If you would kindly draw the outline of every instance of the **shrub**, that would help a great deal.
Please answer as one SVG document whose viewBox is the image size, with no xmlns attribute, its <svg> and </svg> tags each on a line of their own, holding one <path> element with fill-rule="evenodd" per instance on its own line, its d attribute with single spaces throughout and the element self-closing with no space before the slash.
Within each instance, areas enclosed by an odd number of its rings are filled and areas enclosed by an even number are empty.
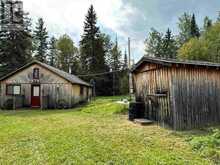
<svg viewBox="0 0 220 165">
<path fill-rule="evenodd" d="M 3 110 L 12 110 L 13 108 L 13 99 L 9 99 L 5 101 L 3 105 Z"/>
<path fill-rule="evenodd" d="M 212 160 L 216 163 L 219 164 L 220 162 L 220 150 L 219 152 L 220 144 L 220 130 L 216 129 L 214 129 L 210 135 L 204 136 L 194 137 L 189 141 L 192 146 L 194 150 L 199 151 L 200 155 L 204 157 L 208 158 Z"/>
<path fill-rule="evenodd" d="M 69 104 L 67 103 L 68 102 L 62 99 L 60 100 L 58 100 L 58 107 L 57 105 L 58 109 L 68 109 L 69 108 Z"/>
</svg>

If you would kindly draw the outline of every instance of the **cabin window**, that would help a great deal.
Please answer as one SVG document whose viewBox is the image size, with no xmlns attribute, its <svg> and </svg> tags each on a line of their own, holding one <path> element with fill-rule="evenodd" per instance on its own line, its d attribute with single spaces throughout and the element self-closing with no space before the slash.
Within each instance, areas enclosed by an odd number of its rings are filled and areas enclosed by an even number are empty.
<svg viewBox="0 0 220 165">
<path fill-rule="evenodd" d="M 33 79 L 39 79 L 39 68 L 34 68 L 33 71 Z"/>
<path fill-rule="evenodd" d="M 7 85 L 6 88 L 6 95 L 20 95 L 21 93 L 21 86 L 19 85 Z"/>
<path fill-rule="evenodd" d="M 86 88 L 86 92 L 88 98 L 89 96 L 89 88 Z"/>
<path fill-rule="evenodd" d="M 80 86 L 80 95 L 83 96 L 84 90 L 83 86 Z"/>
</svg>

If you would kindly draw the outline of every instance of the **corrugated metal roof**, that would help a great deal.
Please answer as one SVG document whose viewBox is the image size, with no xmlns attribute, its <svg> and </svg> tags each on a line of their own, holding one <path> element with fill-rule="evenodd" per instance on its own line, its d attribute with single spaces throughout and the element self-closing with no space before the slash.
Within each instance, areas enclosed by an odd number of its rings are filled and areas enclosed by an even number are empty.
<svg viewBox="0 0 220 165">
<path fill-rule="evenodd" d="M 12 72 L 5 76 L 1 78 L 0 77 L 0 81 L 4 80 L 9 77 L 26 68 L 34 64 L 37 64 L 47 69 L 61 77 L 65 79 L 73 84 L 77 84 L 86 86 L 90 86 L 92 85 L 82 80 L 76 76 L 63 71 L 51 66 L 44 63 L 40 62 L 36 60 L 33 61 L 27 64 L 13 72 Z"/>
</svg>

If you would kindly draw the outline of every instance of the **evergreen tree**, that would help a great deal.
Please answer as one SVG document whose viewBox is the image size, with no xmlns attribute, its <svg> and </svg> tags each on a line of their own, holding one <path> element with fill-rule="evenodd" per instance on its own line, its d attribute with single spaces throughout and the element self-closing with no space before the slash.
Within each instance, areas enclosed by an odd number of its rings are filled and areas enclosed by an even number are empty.
<svg viewBox="0 0 220 165">
<path fill-rule="evenodd" d="M 80 51 L 82 67 L 82 71 L 85 73 L 93 73 L 103 71 L 103 65 L 105 64 L 104 49 L 103 40 L 100 36 L 100 32 L 99 27 L 95 24 L 97 24 L 97 17 L 94 9 L 92 5 L 91 5 L 86 16 L 86 18 L 84 24 L 84 32 L 82 36 L 82 38 L 80 42 Z"/>
<path fill-rule="evenodd" d="M 122 66 L 121 61 L 120 63 L 121 55 L 121 51 L 119 50 L 117 37 L 116 36 L 116 40 L 114 45 L 111 51 L 111 55 L 112 59 L 111 68 L 113 72 L 113 95 L 119 94 L 120 90 L 119 81 L 120 77 L 119 79 L 119 72 L 117 71 L 121 70 Z"/>
<path fill-rule="evenodd" d="M 193 13 L 191 20 L 191 26 L 190 24 L 191 30 L 190 28 L 191 32 L 190 30 L 191 37 L 199 37 L 200 36 L 200 32 L 197 24 L 196 21 L 195 15 Z"/>
<path fill-rule="evenodd" d="M 97 25 L 97 17 L 94 9 L 92 5 L 91 5 L 86 16 L 84 24 L 84 30 L 80 43 L 80 60 L 82 72 L 82 74 L 87 74 L 100 73 L 104 72 L 109 71 L 109 67 L 107 65 L 106 57 L 108 53 L 107 54 L 106 48 L 107 46 L 105 42 L 106 42 L 106 37 L 101 34 L 101 33 L 98 26 Z M 88 77 L 84 80 L 90 81 L 91 79 L 95 81 L 96 85 L 96 91 L 97 95 L 110 95 L 108 94 L 112 92 L 111 88 L 105 88 L 105 89 L 102 87 L 107 85 L 107 87 L 110 82 L 110 77 L 111 76 L 107 75 L 106 76 L 94 77 L 95 76 Z"/>
<path fill-rule="evenodd" d="M 46 59 L 48 47 L 48 43 L 47 41 L 48 37 L 48 33 L 44 24 L 44 22 L 42 18 L 39 18 L 35 29 L 34 32 L 34 40 L 35 58 L 40 61 L 42 62 L 46 62 Z"/>
<path fill-rule="evenodd" d="M 148 56 L 161 57 L 163 53 L 162 51 L 163 49 L 163 34 L 159 32 L 152 28 L 150 33 L 148 39 L 146 39 L 145 44 L 145 51 Z"/>
<path fill-rule="evenodd" d="M 118 46 L 118 42 L 117 37 L 114 45 L 111 51 L 111 59 L 112 57 L 111 69 L 114 71 L 120 70 L 122 65 L 120 61 L 122 54 L 121 56 L 121 51 L 120 51 Z"/>
<path fill-rule="evenodd" d="M 209 19 L 210 18 L 206 16 L 204 19 L 204 23 L 203 27 L 204 31 L 207 31 L 212 25 L 212 21 L 213 20 Z"/>
<path fill-rule="evenodd" d="M 107 66 L 107 70 L 108 72 L 111 68 L 112 60 L 111 52 L 112 54 L 112 49 L 114 45 L 114 44 L 111 40 L 110 36 L 103 33 L 101 33 L 101 37 L 103 41 L 104 45 L 105 58 L 105 62 Z"/>
<path fill-rule="evenodd" d="M 124 57 L 124 61 L 123 68 L 124 70 L 128 69 L 128 59 L 126 50 L 125 49 Z"/>
<path fill-rule="evenodd" d="M 119 94 L 123 95 L 127 95 L 129 92 L 129 76 L 128 63 L 128 59 L 126 49 L 124 53 L 123 68 L 123 72 L 122 70 L 119 74 L 120 79 L 119 80 Z"/>
<path fill-rule="evenodd" d="M 214 24 L 213 25 L 209 30 L 202 34 L 203 35 L 199 38 L 193 38 L 182 46 L 178 51 L 178 57 L 182 59 L 197 60 L 207 61 L 212 62 L 220 62 L 220 35 L 219 37 L 220 31 L 220 24 L 218 23 Z"/>
<path fill-rule="evenodd" d="M 29 19 L 27 14 L 23 14 L 25 13 L 20 9 L 21 10 L 17 11 L 16 20 L 20 20 L 19 22 L 15 24 L 12 19 L 8 22 L 11 22 L 9 27 L 6 20 L 5 22 L 5 18 L 11 18 L 11 14 L 14 14 L 12 13 L 7 13 L 2 10 L 1 9 L 0 27 L 1 25 L 0 38 L 0 75 L 2 75 L 12 71 L 20 67 L 26 63 L 31 59 L 31 54 L 32 44 L 30 31 L 31 24 L 31 20 Z"/>
<path fill-rule="evenodd" d="M 177 54 L 177 45 L 175 40 L 170 29 L 168 28 L 167 32 L 166 33 L 164 38 L 163 39 L 163 54 L 162 52 L 163 57 L 168 58 L 176 58 Z"/>
<path fill-rule="evenodd" d="M 184 13 L 180 18 L 179 16 L 179 20 L 178 25 L 179 29 L 178 42 L 180 48 L 184 43 L 185 43 L 190 40 L 191 36 L 191 15 L 187 13 Z"/>
<path fill-rule="evenodd" d="M 58 56 L 58 52 L 56 44 L 57 44 L 57 39 L 55 37 L 51 37 L 49 44 L 49 48 L 48 59 L 48 64 L 55 67 L 59 67 L 57 65 Z"/>
</svg>

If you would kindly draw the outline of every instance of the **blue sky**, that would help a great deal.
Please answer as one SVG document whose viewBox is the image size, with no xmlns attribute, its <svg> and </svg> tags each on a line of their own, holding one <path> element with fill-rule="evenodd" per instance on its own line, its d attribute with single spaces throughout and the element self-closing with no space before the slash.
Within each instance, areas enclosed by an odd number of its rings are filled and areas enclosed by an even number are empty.
<svg viewBox="0 0 220 165">
<path fill-rule="evenodd" d="M 144 41 L 147 37 L 150 29 L 153 27 L 162 32 L 165 32 L 168 27 L 176 34 L 178 34 L 177 22 L 179 16 L 185 12 L 195 13 L 199 25 L 202 26 L 204 17 L 208 16 L 215 21 L 220 10 L 220 0 L 23 0 L 25 10 L 28 11 L 35 22 L 38 17 L 43 17 L 45 21 L 50 34 L 58 37 L 63 34 L 67 34 L 70 35 L 77 45 L 83 30 L 83 22 L 89 6 L 93 4 L 98 16 L 98 23 L 100 26 L 102 31 L 112 36 L 113 41 L 117 33 L 119 39 L 119 43 L 123 52 L 127 47 L 127 38 L 131 36 L 132 56 L 136 61 L 144 55 Z"/>
</svg>

